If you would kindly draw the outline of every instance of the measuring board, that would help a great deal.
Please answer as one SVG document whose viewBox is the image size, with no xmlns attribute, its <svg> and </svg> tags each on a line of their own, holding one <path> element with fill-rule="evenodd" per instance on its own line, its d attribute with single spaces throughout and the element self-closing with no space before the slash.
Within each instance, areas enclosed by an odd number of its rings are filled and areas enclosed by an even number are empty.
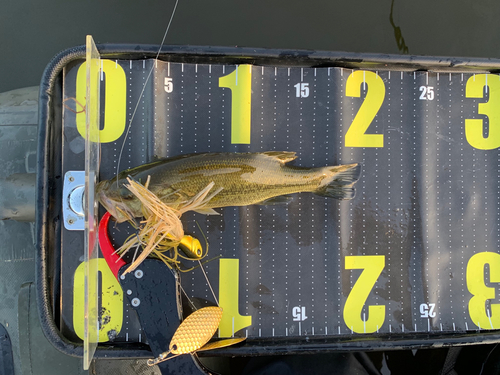
<svg viewBox="0 0 500 375">
<path fill-rule="evenodd" d="M 191 213 L 182 216 L 185 232 L 209 243 L 208 262 L 203 265 L 224 313 L 218 333 L 219 337 L 246 336 L 249 341 L 288 339 L 302 344 L 320 337 L 338 342 L 368 337 L 376 348 L 378 339 L 422 334 L 422 343 L 445 335 L 476 336 L 500 328 L 498 285 L 500 278 L 500 194 L 498 182 L 500 170 L 500 76 L 482 68 L 451 68 L 447 71 L 414 70 L 403 65 L 349 68 L 325 60 L 319 67 L 294 65 L 289 59 L 287 65 L 218 63 L 216 58 L 177 63 L 162 55 L 162 59 L 101 59 L 101 148 L 100 181 L 116 175 L 118 158 L 121 153 L 120 171 L 158 159 L 188 153 L 295 151 L 298 158 L 291 164 L 303 167 L 318 167 L 360 162 L 362 170 L 353 200 L 341 201 L 308 193 L 295 194 L 290 204 L 218 208 L 218 217 Z M 85 89 L 82 83 L 86 63 L 76 59 L 63 69 L 62 144 L 62 171 L 83 170 Z M 101 343 L 147 343 L 133 310 L 125 304 L 122 293 L 102 258 L 99 264 L 102 287 Z M 73 292 L 82 281 L 81 232 L 63 229 L 61 233 L 61 333 L 74 342 L 82 338 L 75 311 L 81 311 L 81 298 Z M 188 297 L 201 306 L 216 303 L 201 269 L 180 274 L 182 287 Z M 132 231 L 126 225 L 109 226 L 117 248 Z"/>
</svg>

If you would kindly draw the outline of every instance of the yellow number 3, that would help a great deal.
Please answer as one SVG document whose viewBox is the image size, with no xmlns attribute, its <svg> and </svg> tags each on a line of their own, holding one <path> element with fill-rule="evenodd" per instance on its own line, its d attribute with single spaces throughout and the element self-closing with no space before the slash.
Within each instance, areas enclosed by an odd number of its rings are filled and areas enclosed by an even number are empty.
<svg viewBox="0 0 500 375">
<path fill-rule="evenodd" d="M 491 313 L 487 312 L 486 305 L 487 301 L 495 298 L 495 287 L 488 287 L 485 283 L 485 277 L 484 272 L 486 263 L 489 265 L 490 283 L 496 283 L 500 282 L 500 254 L 489 252 L 482 252 L 472 256 L 468 262 L 466 276 L 468 290 L 473 295 L 469 302 L 469 314 L 471 319 L 479 328 L 488 329 L 496 329 L 500 328 L 500 303 L 490 303 Z"/>
<path fill-rule="evenodd" d="M 483 98 L 484 93 L 483 91 L 485 87 L 489 90 L 489 99 L 487 103 L 478 103 L 478 113 L 487 116 L 488 120 L 488 132 L 485 138 L 483 129 L 484 127 L 483 119 L 465 119 L 465 133 L 468 143 L 473 147 L 483 150 L 490 150 L 500 147 L 500 81 L 497 75 L 478 74 L 468 79 L 466 86 L 466 98 Z M 491 79 L 488 81 L 488 76 Z"/>
</svg>

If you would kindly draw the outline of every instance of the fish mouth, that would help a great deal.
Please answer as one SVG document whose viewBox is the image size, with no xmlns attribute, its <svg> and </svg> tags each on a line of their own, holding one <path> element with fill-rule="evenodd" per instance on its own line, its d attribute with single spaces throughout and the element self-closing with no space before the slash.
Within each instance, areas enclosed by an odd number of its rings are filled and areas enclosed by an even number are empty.
<svg viewBox="0 0 500 375">
<path fill-rule="evenodd" d="M 119 223 L 127 221 L 132 220 L 134 216 L 131 211 L 124 203 L 115 201 L 107 196 L 103 190 L 99 190 L 98 193 L 98 197 L 99 201 L 103 206 L 115 219 Z"/>
</svg>

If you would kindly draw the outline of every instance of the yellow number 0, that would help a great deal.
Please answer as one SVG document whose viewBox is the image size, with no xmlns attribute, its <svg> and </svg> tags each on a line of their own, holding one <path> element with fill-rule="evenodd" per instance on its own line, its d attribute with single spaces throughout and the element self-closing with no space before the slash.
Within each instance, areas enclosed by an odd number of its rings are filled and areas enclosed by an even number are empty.
<svg viewBox="0 0 500 375">
<path fill-rule="evenodd" d="M 484 278 L 484 273 L 485 265 L 489 264 L 490 282 L 495 283 L 500 282 L 500 254 L 491 252 L 482 252 L 472 256 L 468 262 L 466 275 L 467 287 L 470 293 L 473 295 L 469 302 L 468 308 L 470 317 L 474 324 L 483 329 L 496 329 L 500 328 L 500 303 L 490 303 L 491 315 L 486 311 L 486 302 L 495 298 L 495 288 L 486 286 Z"/>
<path fill-rule="evenodd" d="M 117 335 L 120 331 L 123 323 L 123 292 L 120 285 L 106 263 L 105 259 L 91 259 L 90 262 L 97 262 L 98 269 L 101 274 L 101 309 L 100 313 L 101 321 L 99 333 L 99 342 L 106 342 L 110 340 L 109 333 L 114 331 Z M 73 296 L 73 324 L 75 332 L 79 338 L 84 339 L 84 267 L 85 263 L 82 262 L 77 268 L 74 273 Z"/>
<path fill-rule="evenodd" d="M 346 84 L 346 96 L 353 97 L 361 97 L 361 84 L 366 83 L 368 87 L 366 97 L 348 130 L 345 135 L 345 147 L 384 147 L 384 134 L 365 134 L 368 128 L 372 122 L 380 108 L 385 98 L 385 85 L 382 79 L 376 73 L 369 71 L 358 70 L 353 72 L 348 78 Z"/>
<path fill-rule="evenodd" d="M 385 266 L 385 256 L 381 255 L 375 256 L 345 256 L 345 269 L 361 269 L 363 270 L 348 296 L 345 304 L 343 313 L 344 321 L 348 328 L 357 333 L 372 333 L 377 331 L 383 324 L 385 320 L 385 306 L 381 305 L 368 305 L 368 318 L 361 316 L 363 307 L 372 289 Z"/>
<path fill-rule="evenodd" d="M 490 150 L 500 147 L 500 81 L 497 75 L 478 74 L 469 78 L 466 85 L 466 98 L 483 98 L 483 90 L 486 85 L 489 91 L 489 99 L 487 103 L 478 103 L 478 113 L 487 116 L 489 121 L 488 134 L 485 138 L 483 132 L 484 125 L 482 119 L 465 119 L 465 133 L 468 143 L 473 147 L 484 150 Z"/>
<path fill-rule="evenodd" d="M 126 124 L 126 78 L 124 70 L 121 66 L 110 60 L 101 60 L 103 72 L 106 75 L 104 125 L 99 134 L 99 139 L 101 143 L 107 143 L 115 141 L 123 134 Z M 83 63 L 78 70 L 76 82 L 76 100 L 84 106 L 86 105 L 86 63 Z M 76 119 L 77 129 L 81 136 L 85 138 L 85 111 L 76 114 Z"/>
</svg>

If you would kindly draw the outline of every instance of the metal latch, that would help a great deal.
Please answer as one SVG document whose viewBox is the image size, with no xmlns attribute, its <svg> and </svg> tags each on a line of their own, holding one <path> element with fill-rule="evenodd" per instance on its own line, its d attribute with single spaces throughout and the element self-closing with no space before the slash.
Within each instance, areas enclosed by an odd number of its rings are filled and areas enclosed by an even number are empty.
<svg viewBox="0 0 500 375">
<path fill-rule="evenodd" d="M 84 230 L 85 224 L 85 215 L 84 211 L 85 205 L 84 201 L 85 177 L 85 171 L 69 171 L 65 173 L 63 189 L 63 213 L 64 227 L 68 230 Z"/>
</svg>

